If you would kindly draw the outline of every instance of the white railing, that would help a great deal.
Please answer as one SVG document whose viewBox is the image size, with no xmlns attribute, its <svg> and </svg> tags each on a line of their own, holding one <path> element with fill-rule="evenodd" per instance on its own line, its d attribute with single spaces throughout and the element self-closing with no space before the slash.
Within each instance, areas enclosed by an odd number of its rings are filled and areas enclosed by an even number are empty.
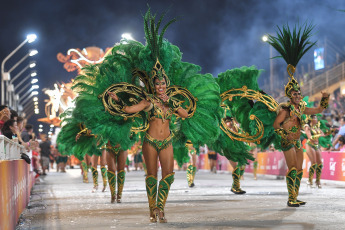
<svg viewBox="0 0 345 230">
<path fill-rule="evenodd" d="M 307 82 L 306 82 L 302 88 L 302 90 L 303 94 L 307 96 L 311 96 L 316 94 L 326 89 L 330 86 L 339 82 L 345 80 L 345 62 L 342 63 L 323 73 L 311 79 Z"/>
<path fill-rule="evenodd" d="M 2 135 L 0 135 L 0 160 L 16 160 L 21 158 L 21 153 L 25 153 L 26 152 L 24 146 L 23 146 L 18 143 L 13 141 Z"/>
</svg>

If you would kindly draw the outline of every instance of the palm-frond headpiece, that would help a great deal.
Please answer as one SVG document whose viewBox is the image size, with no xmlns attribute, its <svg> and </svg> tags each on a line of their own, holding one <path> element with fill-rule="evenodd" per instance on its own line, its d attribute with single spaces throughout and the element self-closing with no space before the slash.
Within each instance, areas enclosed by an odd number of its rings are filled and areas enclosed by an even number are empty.
<svg viewBox="0 0 345 230">
<path fill-rule="evenodd" d="M 157 78 L 160 80 L 165 79 L 167 87 L 170 85 L 170 81 L 162 65 L 159 61 L 160 55 L 160 48 L 162 47 L 164 34 L 169 26 L 177 20 L 175 19 L 170 20 L 163 28 L 160 35 L 158 34 L 159 28 L 165 14 L 162 14 L 159 19 L 157 24 L 155 23 L 156 15 L 152 15 L 150 9 L 149 9 L 144 16 L 144 26 L 145 34 L 147 45 L 151 51 L 151 57 L 155 60 L 155 64 L 152 69 L 149 82 L 153 90 L 154 88 L 154 79 Z"/>
<path fill-rule="evenodd" d="M 288 64 L 287 69 L 290 79 L 288 83 L 285 87 L 285 95 L 291 99 L 291 91 L 300 91 L 300 86 L 297 80 L 293 76 L 297 65 L 300 60 L 305 53 L 316 44 L 316 42 L 312 42 L 308 39 L 313 35 L 311 33 L 315 26 L 311 24 L 304 23 L 303 26 L 295 25 L 292 32 L 289 27 L 288 24 L 284 25 L 281 29 L 278 25 L 277 37 L 271 36 L 273 35 L 268 35 L 268 43 L 274 47 L 278 51 L 281 56 L 277 56 L 273 58 L 283 58 L 286 62 Z"/>
</svg>

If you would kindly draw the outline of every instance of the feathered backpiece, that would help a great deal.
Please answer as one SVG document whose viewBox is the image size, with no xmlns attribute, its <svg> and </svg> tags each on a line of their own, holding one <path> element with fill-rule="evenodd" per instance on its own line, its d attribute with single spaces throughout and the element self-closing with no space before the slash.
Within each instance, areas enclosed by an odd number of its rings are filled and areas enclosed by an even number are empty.
<svg viewBox="0 0 345 230">
<path fill-rule="evenodd" d="M 154 79 L 157 78 L 160 80 L 164 79 L 166 80 L 167 88 L 170 84 L 170 81 L 162 65 L 159 61 L 160 55 L 160 50 L 163 45 L 163 36 L 167 29 L 172 23 L 176 21 L 176 19 L 170 20 L 163 28 L 160 35 L 158 34 L 160 26 L 165 14 L 162 14 L 159 19 L 157 25 L 155 21 L 156 19 L 156 15 L 152 15 L 149 8 L 144 17 L 144 25 L 145 35 L 147 46 L 150 50 L 152 59 L 156 61 L 152 69 L 150 79 L 150 85 L 151 89 L 147 89 L 153 93 L 154 85 Z"/>
<path fill-rule="evenodd" d="M 273 58 L 283 58 L 286 62 L 288 64 L 287 69 L 290 79 L 288 83 L 285 87 L 285 93 L 287 97 L 291 98 L 291 91 L 300 91 L 300 87 L 297 81 L 293 76 L 296 67 L 298 63 L 304 54 L 311 48 L 316 44 L 316 42 L 312 42 L 308 39 L 312 36 L 312 32 L 315 26 L 306 22 L 301 26 L 295 25 L 292 32 L 289 27 L 288 24 L 284 25 L 281 29 L 278 25 L 277 37 L 268 34 L 268 40 L 267 42 L 271 45 L 279 52 L 281 56 L 277 56 Z"/>
</svg>

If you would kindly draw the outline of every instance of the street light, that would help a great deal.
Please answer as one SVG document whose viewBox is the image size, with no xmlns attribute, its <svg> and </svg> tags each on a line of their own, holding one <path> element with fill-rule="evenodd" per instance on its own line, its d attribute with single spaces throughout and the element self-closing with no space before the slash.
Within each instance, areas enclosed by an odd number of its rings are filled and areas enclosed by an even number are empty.
<svg viewBox="0 0 345 230">
<path fill-rule="evenodd" d="M 263 35 L 262 37 L 262 41 L 265 42 L 269 41 L 268 40 L 268 36 L 267 35 Z"/>
<path fill-rule="evenodd" d="M 132 40 L 134 40 L 130 33 L 123 33 L 121 36 L 123 39 Z"/>
<path fill-rule="evenodd" d="M 37 54 L 39 52 L 35 49 L 29 51 L 29 56 L 33 56 Z"/>
<path fill-rule="evenodd" d="M 33 62 L 30 62 L 30 68 L 34 68 L 36 66 L 36 62 L 35 61 L 31 61 Z"/>
<path fill-rule="evenodd" d="M 31 84 L 34 84 L 38 82 L 38 79 L 37 78 L 33 78 L 31 81 Z"/>
<path fill-rule="evenodd" d="M 270 55 L 269 53 L 270 61 L 270 89 L 271 93 L 273 92 L 274 84 L 273 67 L 273 49 L 271 45 L 269 45 L 269 51 Z M 269 37 L 268 35 L 267 35 L 263 35 L 262 37 L 262 41 L 266 43 L 267 41 L 268 43 Z"/>
<path fill-rule="evenodd" d="M 1 103 L 2 105 L 5 104 L 5 100 L 4 100 L 5 95 L 4 90 L 4 78 L 9 76 L 9 73 L 5 73 L 4 68 L 6 61 L 11 57 L 22 47 L 28 42 L 30 43 L 36 40 L 37 36 L 34 34 L 29 34 L 25 40 L 16 48 L 2 61 L 1 66 Z"/>
<path fill-rule="evenodd" d="M 27 35 L 28 44 L 29 43 L 30 43 L 34 42 L 37 38 L 36 34 L 31 34 Z"/>
</svg>

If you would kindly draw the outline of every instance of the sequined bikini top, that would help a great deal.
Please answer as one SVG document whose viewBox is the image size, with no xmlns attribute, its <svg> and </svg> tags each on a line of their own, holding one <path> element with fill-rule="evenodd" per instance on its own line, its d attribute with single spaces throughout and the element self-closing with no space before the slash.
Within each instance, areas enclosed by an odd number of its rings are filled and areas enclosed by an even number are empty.
<svg viewBox="0 0 345 230">
<path fill-rule="evenodd" d="M 173 109 L 171 108 L 164 112 L 162 108 L 157 104 L 157 100 L 160 101 L 160 99 L 154 96 L 150 97 L 151 105 L 146 111 L 148 112 L 149 120 L 150 121 L 154 119 L 155 118 L 162 119 L 163 123 L 164 122 L 167 120 L 171 120 L 172 116 L 174 113 Z"/>
</svg>

